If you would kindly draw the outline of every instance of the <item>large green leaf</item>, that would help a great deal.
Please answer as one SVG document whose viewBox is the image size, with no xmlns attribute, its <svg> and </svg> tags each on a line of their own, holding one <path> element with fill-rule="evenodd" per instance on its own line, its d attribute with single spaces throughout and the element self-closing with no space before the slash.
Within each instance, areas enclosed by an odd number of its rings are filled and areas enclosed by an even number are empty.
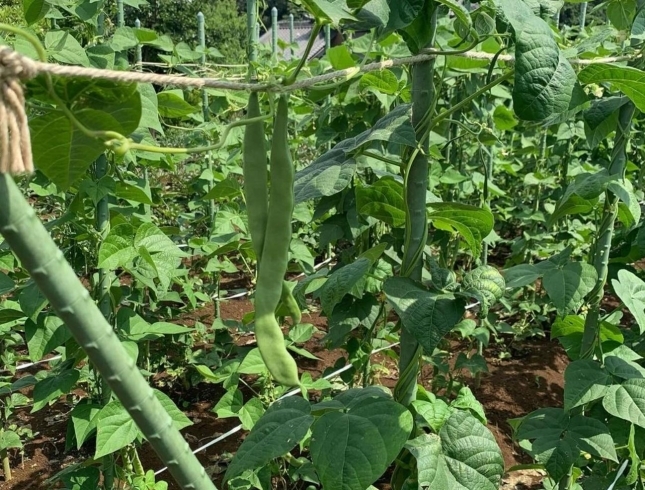
<svg viewBox="0 0 645 490">
<path fill-rule="evenodd" d="M 626 306 L 637 321 L 641 334 L 645 333 L 645 283 L 634 274 L 627 270 L 623 269 L 618 272 L 618 279 L 612 280 L 612 284 L 616 293 Z"/>
<path fill-rule="evenodd" d="M 356 167 L 356 162 L 353 158 L 346 156 L 346 152 L 340 148 L 335 148 L 323 155 L 306 167 L 296 173 L 294 183 L 295 204 L 325 196 L 331 196 L 345 189 L 350 183 L 354 175 Z"/>
<path fill-rule="evenodd" d="M 276 401 L 258 421 L 237 451 L 226 472 L 224 480 L 227 481 L 250 469 L 260 468 L 273 459 L 284 455 L 296 446 L 306 434 L 314 420 L 311 414 L 311 406 L 307 400 L 297 397 L 290 397 Z"/>
<path fill-rule="evenodd" d="M 522 419 L 517 429 L 516 436 L 517 440 L 533 440 L 531 452 L 539 463 L 544 464 L 551 478 L 558 481 L 566 475 L 571 467 L 577 460 L 581 451 L 586 451 L 596 457 L 617 461 L 614 443 L 608 428 L 598 420 L 580 415 L 573 416 L 559 408 L 544 408 L 531 413 Z"/>
<path fill-rule="evenodd" d="M 576 310 L 582 305 L 584 298 L 595 286 L 597 279 L 597 273 L 594 267 L 584 262 L 570 262 L 563 266 L 548 270 L 543 277 L 543 285 L 547 293 L 557 309 L 560 316 L 564 316 Z"/>
<path fill-rule="evenodd" d="M 392 178 L 382 178 L 374 184 L 370 186 L 359 185 L 356 189 L 356 208 L 360 214 L 373 217 L 382 221 L 393 227 L 402 227 L 405 223 L 405 205 L 403 197 L 403 185 Z"/>
<path fill-rule="evenodd" d="M 588 144 L 592 148 L 596 147 L 617 128 L 619 109 L 630 100 L 626 97 L 607 97 L 609 98 L 598 99 L 592 102 L 590 107 L 583 115 L 585 123 L 585 132 Z"/>
<path fill-rule="evenodd" d="M 637 11 L 637 4 L 636 0 L 612 0 L 607 7 L 607 17 L 614 27 L 619 30 L 630 30 Z"/>
<path fill-rule="evenodd" d="M 22 0 L 23 10 L 24 16 L 26 21 L 29 26 L 36 23 L 43 19 L 48 12 L 50 7 L 50 4 L 44 0 Z"/>
<path fill-rule="evenodd" d="M 604 361 L 607 372 L 613 376 L 624 380 L 645 378 L 645 369 L 639 364 L 627 358 L 620 357 L 620 353 L 617 355 L 610 355 L 606 356 Z"/>
<path fill-rule="evenodd" d="M 27 320 L 25 324 L 25 331 L 30 359 L 34 362 L 41 360 L 45 354 L 47 354 L 63 344 L 71 337 L 71 333 L 61 320 L 55 316 L 48 316 L 40 315 L 35 323 L 31 318 Z"/>
<path fill-rule="evenodd" d="M 603 407 L 612 415 L 644 428 L 645 428 L 645 379 L 631 379 L 625 381 L 620 385 L 615 385 L 611 387 L 608 393 L 603 399 Z"/>
<path fill-rule="evenodd" d="M 433 431 L 438 433 L 452 414 L 454 410 L 442 399 L 432 395 L 430 401 L 421 400 L 417 399 L 412 402 L 412 406 L 416 414 L 416 422 L 418 426 L 431 428 Z"/>
<path fill-rule="evenodd" d="M 504 462 L 501 452 L 492 433 L 476 418 L 467 411 L 458 410 L 451 415 L 443 426 L 438 435 L 432 434 L 425 434 L 410 441 L 405 445 L 417 461 L 419 488 L 430 488 L 458 490 L 495 490 L 499 487 L 504 470 Z"/>
<path fill-rule="evenodd" d="M 80 371 L 73 369 L 69 369 L 57 374 L 51 375 L 37 383 L 34 388 L 33 395 L 34 402 L 31 413 L 33 413 L 45 407 L 51 401 L 56 399 L 72 390 L 76 383 L 80 375 Z"/>
<path fill-rule="evenodd" d="M 144 204 L 150 205 L 153 203 L 149 190 L 130 183 L 120 181 L 116 183 L 115 190 L 115 194 L 117 198 Z"/>
<path fill-rule="evenodd" d="M 157 95 L 153 85 L 149 84 L 138 84 L 138 91 L 140 95 L 142 108 L 142 116 L 139 124 L 143 128 L 148 128 L 153 129 L 164 135 L 163 128 L 159 120 L 159 115 Z"/>
<path fill-rule="evenodd" d="M 168 395 L 156 389 L 153 390 L 155 396 L 159 401 L 170 417 L 173 422 L 174 427 L 179 430 L 194 424 L 190 420 L 176 405 L 170 398 Z"/>
<path fill-rule="evenodd" d="M 199 109 L 184 100 L 183 92 L 179 90 L 166 90 L 157 94 L 157 101 L 159 113 L 161 116 L 169 118 L 182 118 L 194 113 Z"/>
<path fill-rule="evenodd" d="M 435 293 L 427 290 L 408 278 L 398 277 L 392 277 L 385 281 L 383 290 L 402 322 L 405 329 L 413 335 L 424 349 L 428 355 L 432 355 L 441 340 L 462 318 L 465 311 L 465 301 L 447 293 Z"/>
<path fill-rule="evenodd" d="M 137 229 L 134 241 L 134 246 L 137 248 L 144 247 L 151 253 L 165 253 L 180 257 L 190 256 L 184 252 L 160 229 L 155 225 L 151 223 L 144 223 Z"/>
<path fill-rule="evenodd" d="M 94 457 L 96 459 L 114 452 L 133 442 L 138 435 L 139 431 L 134 421 L 127 411 L 119 401 L 115 400 L 105 405 L 97 416 L 97 428 L 96 447 Z"/>
<path fill-rule="evenodd" d="M 559 200 L 555 210 L 550 218 L 550 224 L 566 215 L 588 212 L 592 210 L 600 195 L 606 190 L 609 183 L 618 178 L 614 175 L 609 175 L 607 169 L 594 173 L 586 173 L 578 174 L 568 186 L 565 192 Z"/>
<path fill-rule="evenodd" d="M 92 163 L 105 149 L 104 145 L 99 141 L 86 135 L 76 128 L 63 113 L 51 112 L 30 120 L 31 140 L 33 151 L 34 164 L 40 170 L 61 190 L 66 190 L 80 178 L 85 173 Z M 85 109 L 74 114 L 80 122 L 92 130 L 104 130 L 111 129 L 118 125 L 115 119 L 107 113 L 90 109 Z"/>
<path fill-rule="evenodd" d="M 136 87 L 136 84 L 116 84 L 110 87 L 103 87 L 102 84 L 97 83 L 90 86 L 91 91 L 83 99 L 83 106 L 89 108 L 108 114 L 119 124 L 110 128 L 124 135 L 128 136 L 136 130 L 140 123 L 142 115 L 142 98 Z"/>
<path fill-rule="evenodd" d="M 328 278 L 317 294 L 320 298 L 322 307 L 327 315 L 331 315 L 335 307 L 343 298 L 346 294 L 350 293 L 357 284 L 362 280 L 373 265 L 380 257 L 384 251 L 387 244 L 383 243 L 365 252 L 353 262 L 334 271 Z"/>
<path fill-rule="evenodd" d="M 399 80 L 393 72 L 389 70 L 383 70 L 376 72 L 369 72 L 363 75 L 360 80 L 359 85 L 360 88 L 365 91 L 371 91 L 382 94 L 393 95 L 399 90 Z"/>
<path fill-rule="evenodd" d="M 372 266 L 372 262 L 366 258 L 360 258 L 355 261 L 333 272 L 321 289 L 319 294 L 323 311 L 330 315 L 335 307 L 342 299 L 367 273 Z"/>
<path fill-rule="evenodd" d="M 490 210 L 470 205 L 450 202 L 429 203 L 428 205 L 433 211 L 429 214 L 429 218 L 436 228 L 452 232 L 458 232 L 463 238 L 469 248 L 476 257 L 480 254 L 483 241 L 490 233 L 493 229 L 494 223 L 494 217 Z"/>
<path fill-rule="evenodd" d="M 70 32 L 59 30 L 53 30 L 45 32 L 44 45 L 48 55 L 52 57 L 56 60 L 62 63 L 74 65 L 79 65 L 89 67 L 90 63 L 85 51 L 78 41 L 73 36 Z"/>
<path fill-rule="evenodd" d="M 135 230 L 133 226 L 128 223 L 121 223 L 110 230 L 107 236 L 102 242 L 99 249 L 98 266 L 107 269 L 114 269 L 121 267 L 129 266 L 132 260 L 138 256 L 137 251 L 133 245 Z"/>
<path fill-rule="evenodd" d="M 534 284 L 535 281 L 542 276 L 542 271 L 538 270 L 533 264 L 522 264 L 502 271 L 505 279 L 506 287 L 511 288 L 520 288 L 529 285 Z"/>
<path fill-rule="evenodd" d="M 330 348 L 338 348 L 343 344 L 348 334 L 353 330 L 361 326 L 365 328 L 370 328 L 377 319 L 380 311 L 380 304 L 373 295 L 365 295 L 361 298 L 355 298 L 351 296 L 345 296 L 341 302 L 335 307 L 332 314 L 328 319 L 328 332 L 324 339 Z"/>
<path fill-rule="evenodd" d="M 23 446 L 19 436 L 16 432 L 9 430 L 0 430 L 0 452 L 10 448 L 20 448 Z"/>
<path fill-rule="evenodd" d="M 496 267 L 488 265 L 483 265 L 472 270 L 465 274 L 462 283 L 465 294 L 471 294 L 481 302 L 483 311 L 482 315 L 486 315 L 489 307 L 493 305 L 503 297 L 506 288 L 505 279 Z"/>
<path fill-rule="evenodd" d="M 398 31 L 404 39 L 409 49 L 413 54 L 417 54 L 422 49 L 428 46 L 434 40 L 435 32 L 431 28 L 433 15 L 437 7 L 434 2 L 426 1 L 424 7 L 417 15 L 412 23 L 404 28 Z M 459 28 L 463 25 L 458 22 L 456 26 L 456 32 L 461 35 L 463 31 Z"/>
<path fill-rule="evenodd" d="M 95 458 L 99 458 L 118 450 L 134 441 L 137 437 L 142 435 L 130 415 L 120 402 L 115 400 L 104 406 L 96 417 L 97 436 Z M 192 424 L 185 414 L 179 410 L 173 401 L 164 393 L 155 389 L 154 394 L 169 415 L 176 429 L 180 430 Z"/>
<path fill-rule="evenodd" d="M 12 291 L 15 287 L 15 282 L 6 274 L 0 271 L 0 295 L 4 295 Z"/>
<path fill-rule="evenodd" d="M 392 144 L 416 147 L 416 137 L 410 116 L 411 104 L 402 104 L 395 108 L 378 121 L 369 129 L 356 136 L 343 141 L 317 159 L 313 163 L 296 173 L 294 184 L 295 203 L 298 203 L 324 196 L 330 196 L 343 190 L 348 186 L 355 172 L 356 162 L 349 154 L 372 142 L 386 142 Z"/>
<path fill-rule="evenodd" d="M 639 69 L 627 66 L 623 66 L 599 63 L 587 66 L 578 75 L 579 80 L 585 84 L 592 84 L 611 83 L 614 88 L 620 91 L 630 98 L 639 110 L 645 111 L 645 72 Z"/>
<path fill-rule="evenodd" d="M 354 20 L 356 19 L 348 9 L 345 0 L 336 0 L 335 2 L 331 2 L 328 0 L 301 0 L 303 5 L 314 17 L 319 22 L 325 24 L 331 24 L 335 26 L 338 26 L 342 20 Z"/>
<path fill-rule="evenodd" d="M 576 85 L 576 74 L 567 60 L 561 53 L 550 26 L 533 12 L 524 2 L 515 0 L 494 0 L 512 27 L 515 35 L 515 46 L 516 68 L 513 95 L 514 108 L 517 115 L 522 119 L 530 121 L 541 121 L 569 110 Z"/>
<path fill-rule="evenodd" d="M 426 0 L 388 0 L 388 4 L 390 9 L 390 14 L 387 29 L 389 31 L 405 28 L 414 21 L 423 8 Z"/>
<path fill-rule="evenodd" d="M 611 377 L 601 366 L 597 361 L 589 360 L 577 360 L 569 364 L 565 371 L 564 377 L 565 381 L 564 394 L 564 408 L 568 411 L 576 407 L 604 397 L 607 392 L 612 381 Z"/>
<path fill-rule="evenodd" d="M 97 417 L 102 408 L 99 404 L 84 403 L 80 403 L 75 406 L 70 415 L 70 419 L 73 429 L 76 441 L 77 449 L 80 449 L 83 444 L 96 429 Z"/>
<path fill-rule="evenodd" d="M 361 490 L 366 488 L 380 477 L 395 458 L 407 440 L 413 427 L 412 415 L 405 407 L 390 399 L 382 397 L 367 397 L 353 404 L 347 411 L 330 411 L 321 416 L 312 427 L 311 452 L 312 460 L 324 488 Z"/>
</svg>

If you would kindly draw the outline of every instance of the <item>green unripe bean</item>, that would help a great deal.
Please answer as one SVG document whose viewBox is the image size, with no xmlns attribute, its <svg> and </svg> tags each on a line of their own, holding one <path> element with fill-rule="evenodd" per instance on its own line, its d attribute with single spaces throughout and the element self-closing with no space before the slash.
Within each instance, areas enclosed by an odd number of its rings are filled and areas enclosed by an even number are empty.
<svg viewBox="0 0 645 490">
<path fill-rule="evenodd" d="M 302 314 L 298 305 L 298 304 L 293 295 L 292 290 L 288 281 L 283 281 L 283 286 L 282 290 L 281 301 L 288 313 L 291 319 L 293 327 L 297 325 L 301 322 L 302 318 Z"/>
<path fill-rule="evenodd" d="M 289 248 L 292 232 L 291 222 L 293 209 L 293 188 L 294 170 L 288 142 L 288 95 L 281 95 L 278 102 L 275 120 L 270 162 L 270 179 L 271 185 L 266 230 L 270 230 L 270 235 L 265 239 L 261 255 L 255 299 L 255 330 L 259 351 L 269 371 L 276 381 L 287 386 L 299 386 L 298 370 L 295 361 L 286 348 L 281 330 L 275 316 L 275 311 L 282 296 L 285 274 L 287 269 Z"/>
<path fill-rule="evenodd" d="M 265 137 L 264 124 L 261 120 L 247 125 L 245 129 L 243 144 L 243 159 L 244 193 L 246 202 L 249 227 L 253 248 L 260 263 L 265 238 L 268 210 L 268 177 L 267 166 L 268 162 L 265 145 Z M 251 92 L 249 99 L 247 114 L 248 119 L 261 117 L 258 92 Z"/>
</svg>

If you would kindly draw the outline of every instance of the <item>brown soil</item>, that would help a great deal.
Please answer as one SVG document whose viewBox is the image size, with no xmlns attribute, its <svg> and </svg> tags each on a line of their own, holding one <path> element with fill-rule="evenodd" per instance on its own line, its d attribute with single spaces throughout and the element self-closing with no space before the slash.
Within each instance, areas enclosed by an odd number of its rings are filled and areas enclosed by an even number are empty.
<svg viewBox="0 0 645 490">
<path fill-rule="evenodd" d="M 500 360 L 499 347 L 492 346 L 484 352 L 491 372 L 483 376 L 479 388 L 474 388 L 474 379 L 463 380 L 470 386 L 478 400 L 484 405 L 490 428 L 501 447 L 507 468 L 530 461 L 511 440 L 511 429 L 507 420 L 522 416 L 537 408 L 560 405 L 563 393 L 563 374 L 567 361 L 566 355 L 557 343 L 542 339 L 533 339 L 522 343 L 522 349 L 513 353 L 513 358 Z M 0 490 L 22 490 L 46 488 L 44 481 L 70 464 L 88 458 L 87 452 L 64 451 L 68 414 L 73 406 L 61 398 L 59 402 L 32 415 L 26 409 L 16 413 L 23 425 L 31 425 L 36 437 L 25 445 L 23 459 L 17 454 L 13 454 L 14 479 L 10 482 L 0 482 Z M 175 386 L 166 391 L 195 424 L 182 431 L 191 448 L 197 448 L 239 425 L 238 419 L 220 419 L 211 411 L 224 392 L 222 386 L 202 383 L 188 390 Z M 298 359 L 298 364 L 315 378 L 344 355 L 344 351 L 327 351 L 320 341 L 326 328 L 326 318 L 315 313 L 304 316 L 303 321 L 313 324 L 322 331 L 304 346 L 321 360 Z M 198 458 L 212 476 L 218 488 L 222 488 L 221 479 L 227 462 L 242 440 L 244 433 L 240 431 L 199 453 Z M 518 472 L 508 475 L 502 488 L 506 490 L 535 489 L 542 477 L 536 472 Z M 395 363 L 381 352 L 372 359 L 382 366 L 378 382 L 392 388 L 398 376 Z M 240 319 L 253 308 L 247 299 L 221 302 L 221 316 L 225 319 Z M 181 324 L 193 325 L 197 320 L 209 326 L 213 320 L 214 308 L 210 306 L 181 317 Z M 140 452 L 143 465 L 147 469 L 159 470 L 163 465 L 149 445 L 145 444 Z M 169 490 L 180 490 L 169 474 L 164 472 L 160 477 L 169 482 Z M 253 343 L 253 336 L 242 336 L 236 340 L 241 345 Z M 428 386 L 431 379 L 429 370 L 424 370 L 420 381 Z M 454 357 L 464 347 L 456 342 L 451 342 Z M 382 490 L 390 488 L 385 479 L 376 486 Z M 36 374 L 38 367 L 23 371 L 21 375 Z M 251 397 L 250 391 L 245 390 L 245 400 Z"/>
</svg>

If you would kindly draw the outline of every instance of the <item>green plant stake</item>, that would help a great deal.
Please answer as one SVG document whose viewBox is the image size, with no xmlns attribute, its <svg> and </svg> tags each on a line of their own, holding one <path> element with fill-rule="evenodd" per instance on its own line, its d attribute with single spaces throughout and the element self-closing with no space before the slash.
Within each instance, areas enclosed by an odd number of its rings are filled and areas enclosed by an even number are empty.
<svg viewBox="0 0 645 490">
<path fill-rule="evenodd" d="M 98 371 L 107 381 L 111 388 L 177 481 L 183 490 L 217 490 L 214 485 L 180 433 L 173 425 L 172 419 L 160 403 L 117 337 L 113 330 L 37 216 L 33 208 L 28 204 L 11 176 L 7 174 L 0 174 L 0 232 L 59 316 L 63 320 L 78 343 L 83 348 Z"/>
<path fill-rule="evenodd" d="M 97 292 L 99 309 L 104 317 L 108 322 L 112 313 L 111 308 L 110 292 L 111 276 L 110 271 L 103 268 L 99 268 L 98 273 L 98 285 Z M 101 237 L 101 242 L 105 237 L 107 228 L 109 224 L 109 219 L 108 196 L 104 196 L 97 204 L 96 211 L 96 228 Z M 112 455 L 105 455 L 102 462 L 103 480 L 104 489 L 108 490 L 112 490 L 114 486 L 114 459 Z M 95 162 L 95 177 L 97 182 L 107 174 L 108 161 L 106 155 L 102 153 Z M 112 390 L 102 375 L 100 379 L 101 397 L 101 404 L 104 406 L 110 402 L 112 395 Z"/>
<path fill-rule="evenodd" d="M 271 26 L 272 44 L 272 53 L 274 56 L 277 54 L 278 46 L 278 11 L 276 7 L 271 8 L 271 14 L 272 22 Z"/>
<path fill-rule="evenodd" d="M 429 146 L 429 138 L 424 138 L 421 144 L 423 151 L 418 153 L 406 171 L 404 192 L 406 208 L 406 235 L 401 275 L 421 281 L 423 264 L 421 259 L 427 238 L 427 215 L 426 202 L 429 174 L 429 164 L 427 153 Z M 418 360 L 421 353 L 421 348 L 414 335 L 402 328 L 400 337 L 401 347 L 399 365 L 400 377 L 394 391 L 396 400 L 406 407 L 416 398 L 418 369 Z M 415 65 L 413 69 L 412 92 L 412 122 L 416 129 L 419 123 L 432 107 L 435 94 L 433 80 L 435 60 L 433 59 Z M 431 47 L 434 43 L 434 36 L 437 18 L 435 9 L 432 18 L 432 40 L 426 47 Z M 417 138 L 422 137 L 417 133 Z"/>
<path fill-rule="evenodd" d="M 597 273 L 598 279 L 594 288 L 589 295 L 588 309 L 586 317 L 580 355 L 581 359 L 592 358 L 599 339 L 600 321 L 600 307 L 604 294 L 604 289 L 607 279 L 610 250 L 614 233 L 614 227 L 618 214 L 618 206 L 619 198 L 608 189 L 605 194 L 605 202 L 603 212 L 598 229 L 596 240 L 592 248 L 592 260 Z M 635 109 L 634 104 L 630 101 L 620 109 L 613 150 L 609 170 L 610 175 L 616 175 L 620 178 L 624 178 L 627 160 L 626 148 L 628 142 Z"/>
<path fill-rule="evenodd" d="M 580 6 L 580 19 L 579 27 L 581 32 L 585 29 L 586 21 L 586 17 L 588 6 L 588 2 L 583 2 Z"/>
</svg>

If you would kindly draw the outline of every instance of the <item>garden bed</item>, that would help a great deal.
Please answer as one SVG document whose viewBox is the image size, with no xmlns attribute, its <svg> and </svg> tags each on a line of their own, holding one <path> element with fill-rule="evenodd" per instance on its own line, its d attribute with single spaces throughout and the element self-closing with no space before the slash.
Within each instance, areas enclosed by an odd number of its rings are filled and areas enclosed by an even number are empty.
<svg viewBox="0 0 645 490">
<path fill-rule="evenodd" d="M 476 397 L 485 407 L 490 429 L 501 447 L 506 468 L 531 461 L 511 440 L 511 429 L 507 420 L 525 415 L 541 407 L 561 406 L 563 393 L 563 375 L 567 362 L 566 355 L 558 343 L 545 339 L 536 338 L 522 342 L 522 350 L 511 350 L 513 357 L 501 359 L 500 352 L 509 350 L 499 344 L 493 344 L 484 352 L 490 373 L 482 376 L 480 388 L 475 388 L 472 380 L 466 379 Z M 18 415 L 22 425 L 30 424 L 37 436 L 25 444 L 25 454 L 22 462 L 19 456 L 13 460 L 14 478 L 12 482 L 0 482 L 0 489 L 22 490 L 43 488 L 45 480 L 70 464 L 81 461 L 91 456 L 85 452 L 64 452 L 68 415 L 73 406 L 62 399 L 55 404 L 31 415 L 28 409 L 19 410 Z M 185 391 L 176 383 L 172 388 L 162 387 L 195 424 L 182 431 L 191 448 L 195 449 L 239 425 L 237 418 L 219 418 L 211 411 L 225 390 L 219 385 L 202 383 Z M 243 439 L 245 433 L 240 431 L 199 453 L 198 457 L 219 487 L 228 461 Z M 321 360 L 317 362 L 302 359 L 299 365 L 315 379 L 345 353 L 341 350 L 327 351 L 320 341 L 323 335 L 319 333 L 304 346 Z M 384 366 L 378 382 L 392 389 L 398 378 L 396 363 L 382 353 L 374 356 L 373 361 Z M 510 490 L 532 488 L 530 484 L 539 482 L 540 476 L 535 471 L 509 474 L 502 488 Z M 222 319 L 239 319 L 252 309 L 249 300 L 232 300 L 221 304 Z M 147 443 L 140 452 L 144 468 L 158 470 L 164 466 Z M 213 307 L 207 307 L 194 312 L 181 321 L 186 324 L 199 321 L 209 326 L 213 320 Z M 324 332 L 327 319 L 316 314 L 304 316 L 303 322 L 311 323 Z M 419 381 L 428 387 L 432 375 L 427 368 L 422 373 Z M 159 478 L 167 478 L 170 490 L 180 490 L 169 474 L 164 472 Z M 451 343 L 453 353 L 459 352 L 465 347 L 454 339 Z M 374 486 L 380 489 L 389 489 L 386 476 Z M 39 368 L 33 367 L 20 374 L 35 374 Z M 239 343 L 252 342 L 252 337 L 240 337 Z M 163 372 L 156 379 L 163 379 Z"/>
</svg>

